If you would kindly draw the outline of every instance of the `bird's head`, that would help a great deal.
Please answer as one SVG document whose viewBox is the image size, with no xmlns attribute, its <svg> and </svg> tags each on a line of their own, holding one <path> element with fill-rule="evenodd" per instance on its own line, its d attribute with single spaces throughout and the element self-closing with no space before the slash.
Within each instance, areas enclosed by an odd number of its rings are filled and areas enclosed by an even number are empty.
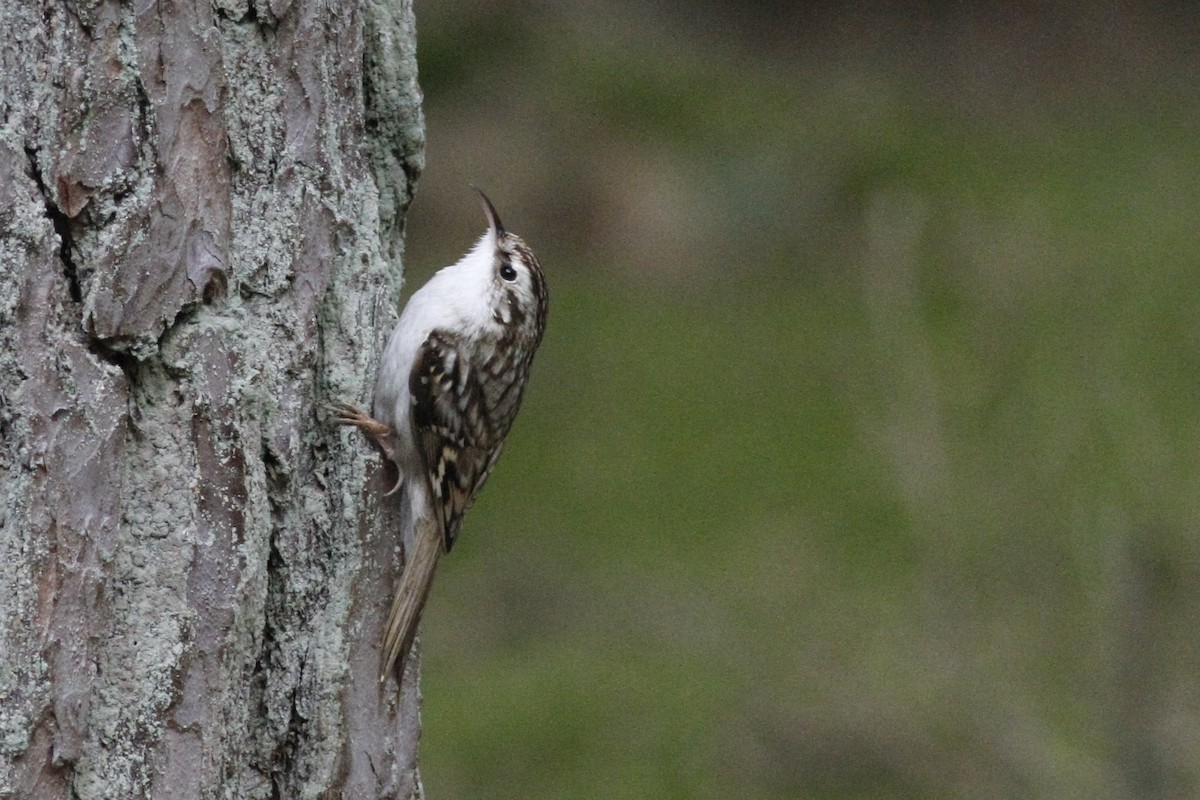
<svg viewBox="0 0 1200 800">
<path fill-rule="evenodd" d="M 545 325 L 548 299 L 544 276 L 537 258 L 521 238 L 505 229 L 494 206 L 481 190 L 477 189 L 488 224 L 488 231 L 477 246 L 477 250 L 483 250 L 489 255 L 493 319 L 503 325 L 515 325 L 535 331 L 538 338 Z"/>
</svg>

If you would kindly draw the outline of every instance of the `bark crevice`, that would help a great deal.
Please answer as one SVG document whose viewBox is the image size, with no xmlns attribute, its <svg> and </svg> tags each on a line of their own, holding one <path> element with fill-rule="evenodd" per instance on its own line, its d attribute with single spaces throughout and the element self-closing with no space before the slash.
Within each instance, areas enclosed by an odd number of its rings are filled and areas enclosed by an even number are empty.
<svg viewBox="0 0 1200 800">
<path fill-rule="evenodd" d="M 58 205 L 53 194 L 47 186 L 38 161 L 38 149 L 26 145 L 25 150 L 29 165 L 29 174 L 43 200 L 45 216 L 50 222 L 58 239 L 57 253 L 63 274 L 66 279 L 70 298 L 74 303 L 82 302 L 82 292 L 78 273 L 73 252 L 75 245 L 72 220 Z"/>
</svg>

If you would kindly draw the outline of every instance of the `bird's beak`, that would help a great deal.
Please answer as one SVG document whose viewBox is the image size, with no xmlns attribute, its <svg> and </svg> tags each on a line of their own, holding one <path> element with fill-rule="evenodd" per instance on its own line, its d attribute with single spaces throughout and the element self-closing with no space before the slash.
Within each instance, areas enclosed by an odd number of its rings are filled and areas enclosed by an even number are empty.
<svg viewBox="0 0 1200 800">
<path fill-rule="evenodd" d="M 478 194 L 491 231 L 498 240 L 504 237 L 505 230 L 494 207 L 486 195 L 477 187 L 473 187 Z"/>
</svg>

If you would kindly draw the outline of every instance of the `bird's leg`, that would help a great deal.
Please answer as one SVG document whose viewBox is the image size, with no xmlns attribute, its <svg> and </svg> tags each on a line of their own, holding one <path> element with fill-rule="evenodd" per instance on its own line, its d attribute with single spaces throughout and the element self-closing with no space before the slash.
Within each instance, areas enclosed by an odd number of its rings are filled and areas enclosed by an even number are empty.
<svg viewBox="0 0 1200 800">
<path fill-rule="evenodd" d="M 348 404 L 339 402 L 331 405 L 335 423 L 341 425 L 348 425 L 357 427 L 365 433 L 369 439 L 381 452 L 387 460 L 395 462 L 395 434 L 389 426 L 375 419 L 356 407 Z"/>
<path fill-rule="evenodd" d="M 357 427 L 367 435 L 369 441 L 380 451 L 384 458 L 385 468 L 390 476 L 394 475 L 392 486 L 384 495 L 389 496 L 398 490 L 402 482 L 402 477 L 395 459 L 396 439 L 395 434 L 391 427 L 371 417 L 355 406 L 339 402 L 331 405 L 331 410 L 334 415 L 334 423 L 341 425 L 349 425 Z"/>
</svg>

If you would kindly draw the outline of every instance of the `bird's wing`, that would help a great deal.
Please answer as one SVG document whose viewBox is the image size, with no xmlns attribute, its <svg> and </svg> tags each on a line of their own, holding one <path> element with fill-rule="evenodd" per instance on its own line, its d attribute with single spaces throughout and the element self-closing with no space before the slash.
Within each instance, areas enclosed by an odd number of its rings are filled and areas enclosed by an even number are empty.
<svg viewBox="0 0 1200 800">
<path fill-rule="evenodd" d="M 423 454 L 436 511 L 442 516 L 440 520 L 446 551 L 450 550 L 458 533 L 464 515 L 493 468 L 503 446 L 503 432 L 496 429 L 488 411 L 488 405 L 478 372 L 472 365 L 470 355 L 461 337 L 442 330 L 434 330 L 419 349 L 409 379 L 414 440 Z"/>
</svg>

